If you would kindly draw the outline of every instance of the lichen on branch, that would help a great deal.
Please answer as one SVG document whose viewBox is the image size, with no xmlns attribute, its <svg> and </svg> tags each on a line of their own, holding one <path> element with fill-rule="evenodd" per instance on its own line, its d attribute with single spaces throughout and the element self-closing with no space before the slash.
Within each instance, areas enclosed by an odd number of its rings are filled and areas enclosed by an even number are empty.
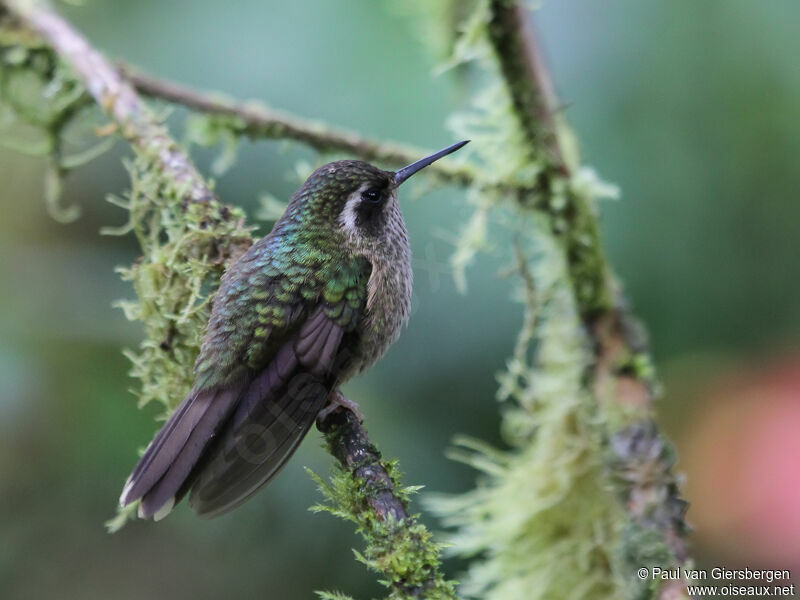
<svg viewBox="0 0 800 600">
<path fill-rule="evenodd" d="M 672 469 L 674 459 L 670 446 L 654 426 L 652 404 L 657 388 L 646 345 L 620 293 L 600 240 L 596 200 L 615 191 L 580 164 L 573 138 L 556 106 L 552 83 L 543 64 L 524 4 L 511 0 L 476 0 L 461 26 L 449 65 L 462 64 L 480 72 L 481 89 L 475 94 L 472 109 L 452 119 L 459 136 L 475 138 L 474 152 L 503 182 L 514 182 L 513 188 L 473 189 L 474 215 L 460 237 L 454 263 L 460 273 L 482 247 L 499 245 L 491 238 L 493 230 L 505 231 L 503 239 L 515 239 L 511 273 L 517 273 L 525 317 L 513 354 L 500 378 L 499 400 L 506 401 L 502 429 L 510 450 L 496 450 L 473 440 L 462 440 L 454 455 L 479 469 L 483 475 L 476 489 L 461 496 L 433 500 L 436 512 L 457 529 L 452 539 L 456 553 L 473 558 L 462 589 L 468 596 L 488 600 L 583 598 L 661 598 L 686 596 L 685 586 L 638 581 L 634 569 L 648 564 L 686 566 L 684 507 Z"/>
<path fill-rule="evenodd" d="M 417 515 L 410 515 L 408 511 L 409 497 L 420 488 L 402 487 L 396 461 L 384 461 L 379 451 L 369 440 L 357 417 L 348 410 L 333 413 L 317 425 L 324 432 L 328 450 L 339 462 L 329 483 L 318 477 L 314 477 L 326 501 L 311 510 L 329 512 L 356 525 L 366 544 L 365 552 L 356 552 L 356 558 L 381 576 L 380 582 L 390 590 L 388 600 L 408 600 L 422 598 L 429 600 L 456 600 L 455 583 L 445 579 L 440 566 L 443 545 L 434 541 L 431 534 L 419 521 Z"/>
<path fill-rule="evenodd" d="M 125 163 L 131 177 L 131 190 L 123 196 L 110 199 L 128 213 L 124 226 L 104 229 L 107 234 L 135 234 L 143 255 L 131 266 L 118 269 L 124 280 L 131 282 L 137 298 L 118 302 L 128 319 L 142 322 L 146 334 L 138 350 L 125 351 L 133 364 L 131 375 L 139 380 L 139 405 L 155 401 L 162 404 L 166 416 L 190 389 L 194 361 L 199 349 L 200 338 L 209 314 L 209 301 L 227 264 L 250 245 L 252 238 L 240 209 L 221 204 L 187 156 L 150 109 L 99 52 L 93 49 L 66 21 L 36 3 L 23 1 L 9 3 L 17 21 L 6 24 L 4 38 L 17 42 L 3 53 L 18 53 L 30 57 L 25 65 L 31 72 L 37 61 L 46 65 L 37 71 L 43 90 L 56 89 L 56 94 L 40 93 L 51 105 L 46 113 L 58 115 L 44 122 L 49 133 L 59 138 L 71 115 L 70 105 L 55 112 L 64 103 L 57 100 L 64 92 L 84 103 L 93 102 L 112 123 L 101 127 L 96 113 L 96 126 L 105 136 L 118 135 L 130 143 L 135 158 Z M 121 527 L 131 510 L 120 513 L 108 526 L 113 530 Z"/>
<path fill-rule="evenodd" d="M 78 206 L 60 206 L 62 182 L 72 170 L 82 166 L 109 148 L 111 140 L 106 139 L 94 144 L 94 136 L 76 135 L 91 119 L 85 114 L 95 105 L 83 87 L 75 82 L 70 72 L 56 54 L 39 40 L 16 28 L 0 28 L 0 120 L 0 145 L 17 152 L 46 159 L 44 194 L 45 204 L 51 216 L 59 222 L 71 222 L 81 214 Z M 87 142 L 86 137 L 91 137 L 92 142 Z"/>
</svg>

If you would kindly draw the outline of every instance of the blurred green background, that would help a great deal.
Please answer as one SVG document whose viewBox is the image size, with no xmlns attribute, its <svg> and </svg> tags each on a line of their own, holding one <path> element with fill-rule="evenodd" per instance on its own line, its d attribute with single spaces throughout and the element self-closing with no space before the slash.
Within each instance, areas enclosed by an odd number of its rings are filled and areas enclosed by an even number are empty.
<svg viewBox="0 0 800 600">
<path fill-rule="evenodd" d="M 800 168 L 800 6 L 797 2 L 562 0 L 545 3 L 536 18 L 567 115 L 578 133 L 586 161 L 623 190 L 622 199 L 602 204 L 606 244 L 633 304 L 649 328 L 666 393 L 660 404 L 660 420 L 679 448 L 694 529 L 694 550 L 701 567 L 800 568 L 800 285 L 798 252 Z M 331 464 L 314 431 L 285 471 L 267 490 L 233 513 L 214 521 L 201 521 L 183 506 L 159 525 L 137 522 L 112 537 L 103 530 L 139 448 L 153 435 L 155 407 L 137 411 L 121 348 L 137 344 L 141 332 L 110 304 L 133 293 L 112 271 L 137 257 L 133 239 L 99 236 L 100 226 L 123 223 L 124 215 L 103 198 L 128 186 L 119 147 L 69 178 L 63 203 L 82 206 L 82 219 L 62 226 L 47 216 L 42 197 L 42 161 L 0 150 L 0 594 L 5 598 L 204 598 L 239 597 L 310 598 L 313 589 L 341 589 L 363 598 L 379 591 L 349 550 L 359 543 L 348 524 L 306 510 L 320 498 L 302 466 L 324 474 Z M 444 119 L 466 102 L 454 73 L 431 76 L 438 59 L 420 35 L 420 24 L 407 3 L 360 0 L 243 1 L 227 5 L 209 1 L 93 1 L 65 13 L 106 54 L 200 88 L 217 89 L 370 134 L 438 149 L 452 140 Z M 466 433 L 499 443 L 494 376 L 510 352 L 521 316 L 496 272 L 498 257 L 483 256 L 469 274 L 470 294 L 459 296 L 445 267 L 451 248 L 447 238 L 469 214 L 460 191 L 440 189 L 405 204 L 415 261 L 414 317 L 398 343 L 374 370 L 347 387 L 367 415 L 370 432 L 388 456 L 399 456 L 408 481 L 436 491 L 460 491 L 471 487 L 475 474 L 443 456 L 453 434 Z M 297 160 L 313 160 L 311 152 L 279 142 L 244 142 L 236 165 L 216 183 L 221 197 L 254 213 L 264 191 L 285 199 L 299 183 L 290 174 Z M 195 153 L 205 171 L 215 153 Z"/>
</svg>

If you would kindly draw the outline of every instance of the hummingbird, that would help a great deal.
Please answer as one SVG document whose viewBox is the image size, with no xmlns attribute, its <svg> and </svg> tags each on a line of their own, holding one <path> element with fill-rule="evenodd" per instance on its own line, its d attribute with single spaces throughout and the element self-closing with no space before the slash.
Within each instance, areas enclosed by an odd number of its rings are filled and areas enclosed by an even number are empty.
<svg viewBox="0 0 800 600">
<path fill-rule="evenodd" d="M 391 173 L 356 159 L 332 162 L 316 169 L 293 196 L 269 234 L 255 242 L 223 273 L 194 369 L 195 378 L 192 389 L 153 438 L 127 480 L 119 501 L 123 507 L 139 499 L 138 516 L 161 520 L 188 492 L 190 505 L 200 517 L 216 517 L 240 505 L 278 474 L 297 448 L 319 414 L 354 405 L 337 391 L 344 382 L 372 366 L 396 340 L 409 315 L 412 289 L 411 254 L 407 230 L 398 203 L 398 187 L 416 172 L 469 143 L 466 139 Z"/>
</svg>

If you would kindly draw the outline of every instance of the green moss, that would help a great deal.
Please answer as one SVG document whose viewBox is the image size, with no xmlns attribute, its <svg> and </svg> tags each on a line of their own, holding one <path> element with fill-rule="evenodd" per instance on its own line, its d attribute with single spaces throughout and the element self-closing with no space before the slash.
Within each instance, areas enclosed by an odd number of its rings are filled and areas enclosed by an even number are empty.
<svg viewBox="0 0 800 600">
<path fill-rule="evenodd" d="M 317 591 L 316 593 L 318 597 L 322 600 L 354 600 L 349 596 L 339 592 L 335 592 Z"/>
<path fill-rule="evenodd" d="M 86 114 L 93 105 L 91 98 L 52 51 L 25 32 L 10 27 L 0 30 L 0 139 L 3 145 L 17 151 L 46 158 L 44 189 L 45 204 L 50 215 L 59 222 L 71 222 L 78 218 L 81 210 L 76 206 L 64 207 L 60 205 L 62 183 L 70 171 L 81 166 L 110 148 L 112 140 L 105 140 L 98 144 L 82 140 L 77 144 L 67 142 L 67 132 L 75 139 L 77 131 L 94 121 Z M 3 114 L 12 117 L 3 119 Z"/>
<path fill-rule="evenodd" d="M 127 221 L 123 226 L 103 229 L 103 233 L 115 235 L 135 234 L 143 254 L 133 265 L 117 269 L 123 280 L 131 282 L 136 298 L 117 302 L 127 318 L 143 323 L 145 337 L 138 349 L 124 351 L 132 363 L 131 375 L 139 381 L 137 393 L 140 406 L 155 401 L 162 405 L 164 417 L 181 401 L 192 385 L 193 367 L 209 312 L 210 299 L 228 262 L 253 241 L 241 210 L 222 205 L 213 198 L 197 201 L 187 199 L 187 184 L 176 180 L 165 170 L 156 151 L 136 143 L 133 160 L 125 164 L 131 178 L 131 190 L 121 198 L 109 199 L 126 212 Z M 0 30 L 0 106 L 13 112 L 15 126 L 27 125 L 27 135 L 37 137 L 43 141 L 37 150 L 47 158 L 46 199 L 51 213 L 60 220 L 76 218 L 76 207 L 64 208 L 57 206 L 61 182 L 68 172 L 94 157 L 110 145 L 92 146 L 70 154 L 66 152 L 65 132 L 80 126 L 93 132 L 103 120 L 98 110 L 84 111 L 93 101 L 68 68 L 62 64 L 50 49 L 25 32 L 9 27 Z M 118 515 L 110 527 L 119 528 L 132 511 L 126 510 Z M 152 131 L 168 139 L 166 130 L 156 125 Z"/>
<path fill-rule="evenodd" d="M 131 190 L 124 199 L 114 201 L 128 211 L 128 223 L 123 227 L 106 233 L 135 233 L 143 254 L 132 266 L 119 269 L 122 279 L 132 283 L 137 299 L 117 302 L 128 319 L 142 321 L 145 327 L 145 340 L 137 351 L 125 351 L 133 363 L 132 375 L 141 381 L 140 406 L 156 400 L 164 405 L 166 415 L 185 395 L 192 385 L 194 361 L 198 353 L 202 333 L 209 314 L 209 302 L 227 262 L 251 243 L 250 231 L 244 227 L 244 216 L 240 210 L 224 207 L 213 200 L 202 203 L 186 203 L 183 189 L 165 177 L 157 163 L 146 156 L 140 155 L 127 165 L 132 181 Z"/>
<path fill-rule="evenodd" d="M 596 350 L 589 344 L 586 325 L 615 308 L 613 281 L 601 242 L 595 203 L 597 198 L 616 195 L 616 189 L 600 181 L 590 169 L 580 167 L 577 146 L 559 115 L 542 115 L 547 103 L 532 93 L 529 74 L 521 60 L 525 46 L 507 20 L 514 17 L 515 3 L 504 0 L 477 0 L 474 11 L 464 22 L 449 65 L 467 63 L 480 72 L 481 89 L 475 94 L 471 109 L 450 120 L 459 137 L 477 139 L 473 153 L 495 180 L 479 180 L 469 194 L 476 211 L 459 237 L 453 259 L 457 283 L 465 283 L 464 269 L 479 251 L 492 245 L 492 228 L 509 230 L 516 249 L 509 271 L 517 276 L 525 312 L 523 323 L 506 370 L 499 375 L 498 399 L 510 403 L 503 415 L 502 432 L 511 449 L 499 450 L 473 440 L 460 440 L 451 455 L 480 469 L 482 478 L 475 490 L 461 496 L 432 499 L 431 506 L 455 531 L 451 539 L 455 553 L 472 559 L 461 590 L 469 596 L 488 600 L 645 597 L 632 569 L 646 558 L 664 556 L 667 565 L 675 563 L 658 528 L 645 526 L 625 509 L 630 482 L 620 482 L 618 461 L 610 455 L 610 439 L 633 418 L 619 419 L 599 402 L 592 382 Z M 636 351 L 618 367 L 654 387 L 656 382 L 646 351 Z M 653 490 L 653 510 L 659 510 L 659 488 Z M 680 512 L 676 508 L 660 518 L 667 522 Z"/>
<path fill-rule="evenodd" d="M 110 234 L 134 233 L 139 242 L 143 254 L 133 265 L 117 269 L 123 280 L 131 282 L 137 298 L 116 302 L 127 318 L 144 323 L 145 337 L 138 349 L 124 351 L 132 363 L 131 375 L 139 381 L 138 397 L 140 407 L 153 401 L 162 404 L 165 419 L 192 387 L 194 362 L 199 352 L 202 334 L 210 313 L 210 301 L 227 264 L 251 244 L 252 239 L 241 210 L 219 204 L 215 199 L 186 203 L 186 187 L 173 181 L 161 170 L 160 162 L 141 152 L 127 166 L 131 179 L 131 190 L 124 198 L 112 200 L 127 211 L 128 221 L 123 227 L 104 231 Z"/>
<path fill-rule="evenodd" d="M 549 235 L 546 220 L 517 214 L 517 245 L 515 270 L 520 276 L 526 315 L 514 353 L 500 379 L 499 397 L 511 403 L 503 415 L 503 433 L 511 449 L 502 451 L 471 440 L 459 440 L 454 457 L 476 467 L 483 476 L 475 490 L 459 496 L 430 498 L 430 505 L 455 532 L 450 539 L 454 551 L 465 557 L 474 557 L 464 579 L 462 591 L 466 596 L 488 600 L 585 599 L 622 598 L 617 549 L 626 523 L 626 515 L 610 489 L 603 457 L 605 445 L 602 424 L 591 396 L 583 388 L 584 373 L 591 356 L 569 283 L 564 277 L 566 267 L 559 242 Z"/>
<path fill-rule="evenodd" d="M 378 515 L 369 502 L 378 491 L 370 484 L 355 474 L 357 470 L 346 470 L 336 466 L 328 482 L 310 472 L 324 497 L 325 502 L 312 508 L 314 512 L 324 511 L 354 523 L 365 544 L 364 551 L 354 551 L 357 559 L 380 576 L 379 580 L 389 591 L 386 599 L 401 600 L 423 597 L 429 600 L 455 600 L 454 582 L 445 579 L 440 570 L 441 553 L 444 546 L 434 541 L 431 533 L 417 519 L 415 515 L 401 521 Z M 402 487 L 396 463 L 381 461 L 388 474 L 394 494 L 407 504 L 410 495 L 420 489 L 415 487 Z M 329 443 L 335 443 L 336 431 L 329 434 Z"/>
</svg>

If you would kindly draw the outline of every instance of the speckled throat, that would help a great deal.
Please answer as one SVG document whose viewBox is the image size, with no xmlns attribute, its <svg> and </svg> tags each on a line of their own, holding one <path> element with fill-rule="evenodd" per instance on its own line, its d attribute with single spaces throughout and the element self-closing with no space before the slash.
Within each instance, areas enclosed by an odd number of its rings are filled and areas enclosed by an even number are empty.
<svg viewBox="0 0 800 600">
<path fill-rule="evenodd" d="M 367 369 L 383 356 L 388 349 L 397 339 L 410 314 L 413 279 L 411 263 L 411 251 L 406 227 L 395 195 L 386 208 L 387 220 L 381 237 L 369 239 L 351 237 L 348 241 L 352 252 L 367 259 L 372 267 L 367 286 L 367 297 L 365 314 L 361 317 L 359 325 L 360 335 L 357 344 L 351 349 L 355 358 L 353 366 L 340 374 L 340 382 Z"/>
</svg>

